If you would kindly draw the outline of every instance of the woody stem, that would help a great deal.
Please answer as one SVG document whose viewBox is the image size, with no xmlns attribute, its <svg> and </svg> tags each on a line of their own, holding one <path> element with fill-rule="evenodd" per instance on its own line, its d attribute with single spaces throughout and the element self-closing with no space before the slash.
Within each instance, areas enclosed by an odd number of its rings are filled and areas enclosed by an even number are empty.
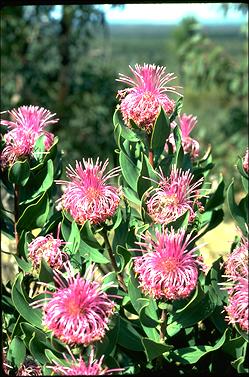
<svg viewBox="0 0 249 377">
<path fill-rule="evenodd" d="M 153 151 L 150 145 L 151 141 L 151 135 L 148 135 L 149 152 L 148 155 L 149 163 L 150 163 L 153 168 L 154 166 L 154 156 Z"/>
<path fill-rule="evenodd" d="M 14 186 L 14 229 L 16 245 L 16 252 L 18 253 L 19 235 L 17 229 L 17 223 L 19 219 L 19 187 L 16 183 Z"/>
<path fill-rule="evenodd" d="M 166 324 L 167 314 L 165 309 L 162 309 L 161 318 L 160 317 L 161 322 L 160 333 L 160 339 L 163 340 L 164 340 L 165 336 L 166 328 Z"/>
</svg>

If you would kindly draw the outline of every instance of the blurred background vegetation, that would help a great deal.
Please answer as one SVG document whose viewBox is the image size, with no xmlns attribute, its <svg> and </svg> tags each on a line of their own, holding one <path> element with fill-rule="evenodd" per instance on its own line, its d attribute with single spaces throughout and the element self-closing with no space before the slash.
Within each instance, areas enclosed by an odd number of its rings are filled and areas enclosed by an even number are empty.
<svg viewBox="0 0 249 377">
<path fill-rule="evenodd" d="M 214 174 L 224 173 L 227 184 L 236 172 L 234 167 L 238 155 L 244 155 L 247 143 L 248 101 L 248 57 L 247 44 L 248 40 L 247 25 L 222 25 L 202 26 L 193 18 L 185 18 L 177 25 L 107 25 L 104 12 L 94 5 L 41 5 L 39 6 L 26 6 L 4 7 L 1 12 L 1 111 L 27 104 L 43 106 L 56 113 L 60 119 L 59 125 L 55 125 L 52 131 L 60 137 L 60 144 L 64 152 L 65 165 L 77 159 L 100 156 L 103 160 L 108 157 L 114 165 L 114 147 L 112 116 L 117 103 L 116 94 L 121 85 L 115 81 L 119 72 L 129 73 L 128 65 L 151 63 L 166 66 L 169 72 L 175 72 L 178 77 L 177 83 L 183 87 L 184 99 L 183 111 L 198 116 L 198 126 L 192 135 L 200 141 L 203 155 L 209 143 L 213 148 L 213 156 L 216 163 Z M 244 12 L 248 12 L 247 4 L 224 4 L 220 12 L 229 12 L 229 6 L 235 6 Z"/>
</svg>

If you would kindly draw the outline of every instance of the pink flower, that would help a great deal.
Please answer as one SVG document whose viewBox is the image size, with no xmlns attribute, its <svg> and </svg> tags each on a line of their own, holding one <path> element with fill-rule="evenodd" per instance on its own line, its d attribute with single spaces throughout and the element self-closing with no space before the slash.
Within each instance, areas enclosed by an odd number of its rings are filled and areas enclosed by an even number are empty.
<svg viewBox="0 0 249 377">
<path fill-rule="evenodd" d="M 199 208 L 199 210 L 203 210 L 198 199 L 200 196 L 199 189 L 203 181 L 203 177 L 196 182 L 194 182 L 194 176 L 190 172 L 190 170 L 182 171 L 182 169 L 178 169 L 174 166 L 169 177 L 168 178 L 164 176 L 162 171 L 160 168 L 160 174 L 158 173 L 160 180 L 158 184 L 158 187 L 152 190 L 153 194 L 146 203 L 148 212 L 154 222 L 162 224 L 167 224 L 175 220 L 189 210 L 189 221 L 193 221 L 195 217 L 194 205 L 196 204 Z"/>
<path fill-rule="evenodd" d="M 168 82 L 176 78 L 173 73 L 165 73 L 166 68 L 149 64 L 145 64 L 142 66 L 136 64 L 134 70 L 130 65 L 129 67 L 134 77 L 134 78 L 121 74 L 119 74 L 119 79 L 116 80 L 122 82 L 132 87 L 118 91 L 118 96 L 120 97 L 121 103 L 120 108 L 125 123 L 129 128 L 131 118 L 140 128 L 145 129 L 147 133 L 151 133 L 156 119 L 160 111 L 161 106 L 167 114 L 171 114 L 174 108 L 175 102 L 168 97 L 166 93 L 171 92 L 180 95 L 176 90 L 176 86 L 165 86 Z"/>
<path fill-rule="evenodd" d="M 48 150 L 52 146 L 54 139 L 54 135 L 43 129 L 47 126 L 58 122 L 58 119 L 51 119 L 56 114 L 51 114 L 51 112 L 41 107 L 29 105 L 31 106 L 22 106 L 17 109 L 14 109 L 8 112 L 13 120 L 10 121 L 6 120 L 1 120 L 1 124 L 8 126 L 9 130 L 4 138 L 6 144 L 1 154 L 1 164 L 5 167 L 12 164 L 17 160 L 23 159 L 29 156 L 31 156 L 34 151 L 35 142 L 41 135 L 45 135 L 45 149 Z"/>
<path fill-rule="evenodd" d="M 81 355 L 77 361 L 74 356 L 70 350 L 68 350 L 72 359 L 73 360 L 68 360 L 64 354 L 64 358 L 68 364 L 68 366 L 63 366 L 54 361 L 55 366 L 50 367 L 54 373 L 58 373 L 61 375 L 65 375 L 69 376 L 74 375 L 108 375 L 114 372 L 120 371 L 124 370 L 120 368 L 114 369 L 102 368 L 102 364 L 104 356 L 101 357 L 98 361 L 94 359 L 94 351 L 92 348 L 89 358 L 88 363 L 85 362 Z"/>
<path fill-rule="evenodd" d="M 225 274 L 231 276 L 235 277 L 233 278 L 239 277 L 243 277 L 248 278 L 248 248 L 249 246 L 248 239 L 242 235 L 240 243 L 238 245 L 232 252 L 228 257 L 227 261 L 225 263 Z"/>
<path fill-rule="evenodd" d="M 83 224 L 87 219 L 93 224 L 103 223 L 108 218 L 113 216 L 120 202 L 120 190 L 117 188 L 110 185 L 106 185 L 106 181 L 118 175 L 120 171 L 120 168 L 115 168 L 109 171 L 109 173 L 105 174 L 104 173 L 108 164 L 108 159 L 102 164 L 98 158 L 95 165 L 92 159 L 84 160 L 83 158 L 83 163 L 76 161 L 76 167 L 74 170 L 70 165 L 67 169 L 67 176 L 71 181 L 57 181 L 57 183 L 66 185 L 66 189 L 61 199 L 62 207 L 66 209 L 78 224 Z"/>
<path fill-rule="evenodd" d="M 54 271 L 54 279 L 56 287 L 54 292 L 47 291 L 46 293 L 51 295 L 50 299 L 44 304 L 44 300 L 38 300 L 31 305 L 34 307 L 39 307 L 44 305 L 43 309 L 43 323 L 45 327 L 52 331 L 53 335 L 57 337 L 62 341 L 69 344 L 84 344 L 85 346 L 103 338 L 107 329 L 110 318 L 113 314 L 115 309 L 115 303 L 111 301 L 107 293 L 104 291 L 105 287 L 98 281 L 93 281 L 93 277 L 96 273 L 91 265 L 87 270 L 84 277 L 79 276 L 79 272 L 75 277 L 69 262 L 64 264 L 67 273 L 67 277 L 63 276 L 60 271 Z"/>
<path fill-rule="evenodd" d="M 32 358 L 28 357 L 27 357 L 24 362 L 19 368 L 16 374 L 18 376 L 40 376 L 42 375 L 42 371 L 41 367 L 37 364 L 35 362 Z"/>
<path fill-rule="evenodd" d="M 243 158 L 243 167 L 247 174 L 249 174 L 249 149 L 247 149 L 245 154 Z"/>
<path fill-rule="evenodd" d="M 227 276 L 228 280 L 228 284 L 227 288 L 228 292 L 228 305 L 224 308 L 227 312 L 227 319 L 229 323 L 234 324 L 238 324 L 242 330 L 249 332 L 248 301 L 248 277 L 236 276 L 237 277 L 231 276 Z M 223 283 L 224 286 L 227 283 Z"/>
<path fill-rule="evenodd" d="M 186 236 L 185 229 L 180 229 L 176 233 L 172 227 L 171 230 L 163 230 L 163 232 L 156 231 L 156 241 L 153 240 L 151 235 L 142 237 L 144 242 L 136 242 L 140 247 L 143 255 L 139 257 L 135 257 L 134 269 L 137 274 L 140 285 L 144 293 L 155 298 L 164 298 L 170 300 L 175 300 L 188 297 L 196 286 L 198 275 L 198 265 L 205 268 L 199 257 L 195 256 L 194 252 L 200 248 L 200 245 L 188 251 L 188 245 L 195 239 L 191 239 L 191 234 Z"/>
<path fill-rule="evenodd" d="M 40 236 L 34 239 L 28 246 L 29 254 L 29 258 L 31 259 L 33 267 L 36 269 L 40 267 L 41 262 L 42 258 L 47 262 L 50 267 L 60 269 L 63 267 L 64 262 L 68 259 L 68 255 L 60 249 L 62 245 L 67 244 L 63 240 L 59 239 L 60 225 L 57 232 L 57 238 L 54 238 L 52 234 L 44 236 Z"/>
<path fill-rule="evenodd" d="M 183 149 L 185 154 L 189 154 L 193 158 L 197 158 L 199 155 L 199 143 L 195 140 L 189 136 L 194 127 L 196 126 L 197 122 L 197 118 L 192 115 L 186 115 L 185 113 L 181 116 L 179 116 L 179 119 L 182 136 L 182 143 Z"/>
</svg>

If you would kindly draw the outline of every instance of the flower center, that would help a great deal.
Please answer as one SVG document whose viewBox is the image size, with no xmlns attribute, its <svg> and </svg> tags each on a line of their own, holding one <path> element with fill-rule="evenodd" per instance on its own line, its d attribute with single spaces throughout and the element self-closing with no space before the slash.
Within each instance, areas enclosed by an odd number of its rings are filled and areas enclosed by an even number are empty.
<svg viewBox="0 0 249 377">
<path fill-rule="evenodd" d="M 175 271 L 177 267 L 177 263 L 176 259 L 172 258 L 166 258 L 168 259 L 161 260 L 160 263 L 161 268 L 167 273 L 172 272 L 174 272 Z"/>
<path fill-rule="evenodd" d="M 83 314 L 83 308 L 79 306 L 79 304 L 74 300 L 69 300 L 68 303 L 68 311 L 69 315 L 75 316 L 81 314 Z"/>
<path fill-rule="evenodd" d="M 170 195 L 166 195 L 160 198 L 160 208 L 164 208 L 171 205 L 173 206 L 177 206 L 179 203 L 179 202 L 178 198 L 176 194 L 172 194 Z"/>
<path fill-rule="evenodd" d="M 89 187 L 87 190 L 87 197 L 90 201 L 98 198 L 99 196 L 99 190 L 93 187 Z"/>
</svg>

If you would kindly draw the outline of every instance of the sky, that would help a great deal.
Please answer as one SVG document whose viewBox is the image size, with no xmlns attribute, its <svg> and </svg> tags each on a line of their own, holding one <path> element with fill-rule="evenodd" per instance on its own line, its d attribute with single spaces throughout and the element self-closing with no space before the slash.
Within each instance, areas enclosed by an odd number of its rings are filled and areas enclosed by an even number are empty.
<svg viewBox="0 0 249 377">
<path fill-rule="evenodd" d="M 225 17 L 221 8 L 221 3 L 158 3 L 153 3 L 151 4 L 125 4 L 124 8 L 119 7 L 111 8 L 111 4 L 106 4 L 100 5 L 100 8 L 105 10 L 106 21 L 111 24 L 123 23 L 127 24 L 132 23 L 146 24 L 147 23 L 161 23 L 159 24 L 168 23 L 177 23 L 187 16 L 194 16 L 200 23 L 222 23 L 226 24 L 233 23 L 243 23 L 248 21 L 247 16 L 242 14 L 242 13 L 232 9 L 231 8 Z"/>
</svg>

